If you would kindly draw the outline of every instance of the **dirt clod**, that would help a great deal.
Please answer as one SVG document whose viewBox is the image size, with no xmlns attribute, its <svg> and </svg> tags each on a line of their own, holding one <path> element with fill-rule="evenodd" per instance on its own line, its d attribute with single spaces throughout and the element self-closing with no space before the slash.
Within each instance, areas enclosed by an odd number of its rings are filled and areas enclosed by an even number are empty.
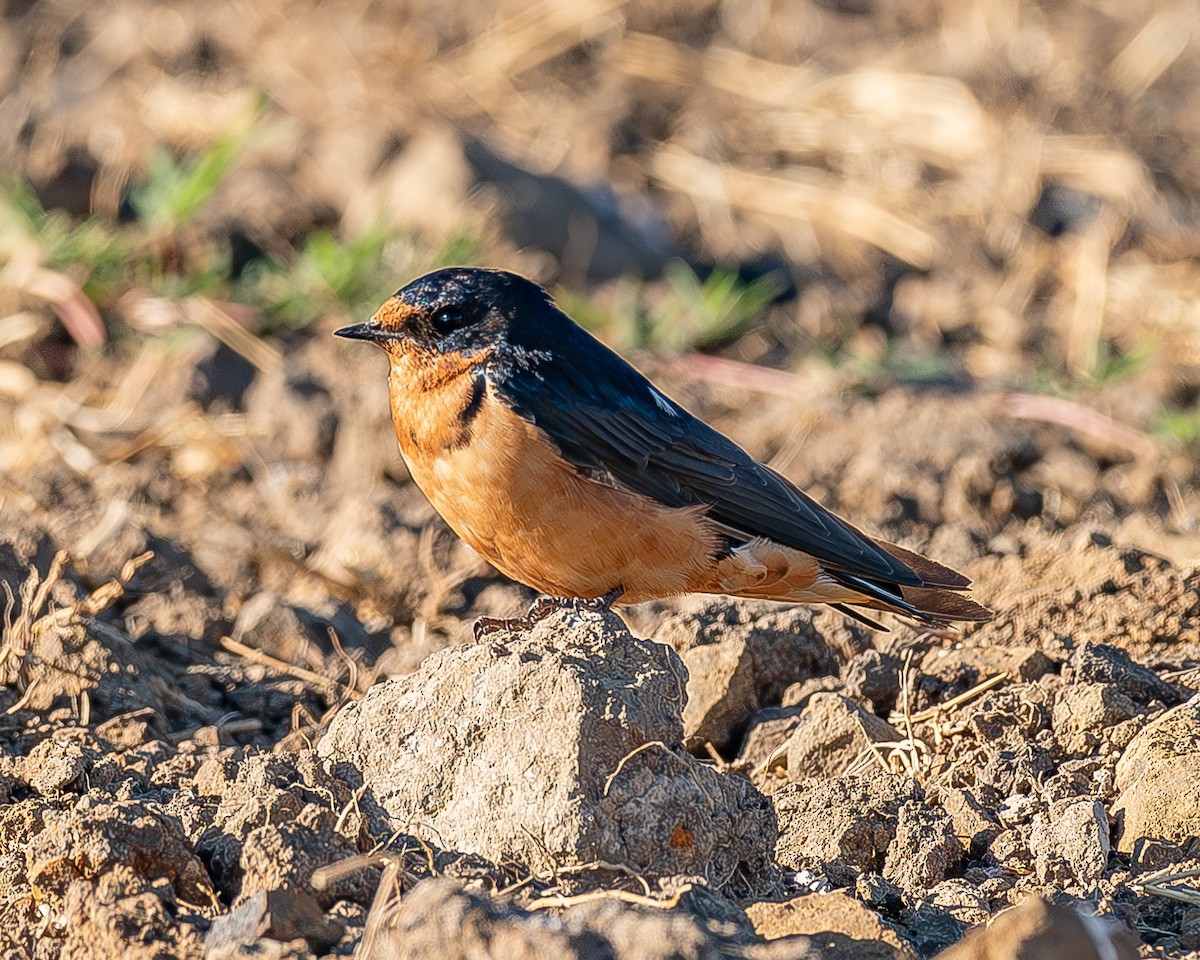
<svg viewBox="0 0 1200 960">
<path fill-rule="evenodd" d="M 670 647 L 634 638 L 616 615 L 577 615 L 565 612 L 544 619 L 526 634 L 495 634 L 484 644 L 447 650 L 427 660 L 416 674 L 378 686 L 336 718 L 318 747 L 322 755 L 355 765 L 364 784 L 397 824 L 428 829 L 441 845 L 502 861 L 516 861 L 542 873 L 599 861 L 651 877 L 702 874 L 719 889 L 771 889 L 769 862 L 775 839 L 775 818 L 768 801 L 745 780 L 720 775 L 680 751 L 686 673 Z"/>
<path fill-rule="evenodd" d="M 815 778 L 783 787 L 772 798 L 779 820 L 779 837 L 775 854 L 779 864 L 796 870 L 807 869 L 825 872 L 835 883 L 850 884 L 859 872 L 881 870 L 888 847 L 895 838 L 900 808 L 907 802 L 921 798 L 924 794 L 912 780 L 873 771 L 862 775 L 823 779 Z"/>
<path fill-rule="evenodd" d="M 1200 793 L 1200 699 L 1200 694 L 1151 721 L 1131 742 L 1116 767 L 1116 784 L 1119 794 L 1112 812 L 1121 826 L 1116 848 L 1123 853 L 1129 853 L 1138 839 L 1144 837 L 1181 842 L 1200 836 L 1200 809 L 1194 800 Z"/>
<path fill-rule="evenodd" d="M 1107 814 L 1102 804 L 1088 797 L 1053 802 L 1047 811 L 1034 817 L 1030 840 L 1031 849 L 1035 856 L 1038 876 L 1043 882 L 1060 884 L 1069 889 L 1079 889 L 1083 893 L 1090 892 L 1105 872 L 1111 847 Z"/>
<path fill-rule="evenodd" d="M 843 892 L 833 892 L 825 895 L 805 895 L 781 902 L 758 902 L 747 906 L 747 913 L 758 935 L 769 941 L 800 935 L 815 938 L 821 945 L 821 957 L 830 960 L 851 960 L 856 957 L 865 960 L 913 960 L 914 954 L 893 928 L 860 901 Z"/>
<path fill-rule="evenodd" d="M 842 775 L 857 761 L 870 752 L 874 743 L 900 740 L 900 735 L 892 726 L 846 697 L 833 693 L 813 694 L 804 706 L 797 725 L 789 738 L 787 748 L 787 769 L 790 780 L 799 780 L 809 777 Z"/>
<path fill-rule="evenodd" d="M 916 800 L 908 800 L 898 807 L 895 835 L 887 849 L 883 869 L 884 877 L 906 891 L 921 891 L 934 886 L 942 881 L 963 856 L 963 846 L 953 831 L 953 822 L 947 814 Z"/>
</svg>

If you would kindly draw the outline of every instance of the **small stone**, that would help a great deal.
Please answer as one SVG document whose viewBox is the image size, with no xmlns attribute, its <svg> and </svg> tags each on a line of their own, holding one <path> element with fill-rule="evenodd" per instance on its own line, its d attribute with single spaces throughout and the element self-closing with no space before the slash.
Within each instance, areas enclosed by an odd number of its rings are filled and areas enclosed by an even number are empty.
<svg viewBox="0 0 1200 960">
<path fill-rule="evenodd" d="M 685 737 L 691 750 L 708 742 L 722 752 L 735 745 L 758 707 L 777 703 L 788 685 L 816 674 L 828 674 L 835 662 L 812 610 L 797 607 L 787 608 L 760 602 L 713 597 L 698 601 L 697 607 L 665 621 L 657 632 L 657 639 L 677 650 L 688 670 L 688 702 L 684 713 Z"/>
<path fill-rule="evenodd" d="M 1135 874 L 1149 873 L 1182 863 L 1187 857 L 1187 851 L 1177 844 L 1146 837 L 1139 839 L 1134 843 L 1131 856 L 1131 866 Z"/>
<path fill-rule="evenodd" d="M 788 742 L 787 767 L 789 778 L 795 781 L 810 777 L 841 775 L 875 743 L 900 740 L 900 734 L 889 724 L 844 696 L 834 693 L 817 693 L 810 697 Z"/>
<path fill-rule="evenodd" d="M 1157 701 L 1170 705 L 1178 704 L 1181 699 L 1180 689 L 1163 680 L 1153 671 L 1133 661 L 1125 650 L 1105 644 L 1085 643 L 1078 648 L 1071 661 L 1073 679 L 1077 682 L 1101 683 L 1114 686 L 1137 704 L 1147 705 Z"/>
<path fill-rule="evenodd" d="M 840 891 L 824 894 L 807 894 L 782 902 L 759 902 L 748 905 L 746 911 L 758 936 L 769 941 L 792 936 L 812 936 L 827 940 L 834 934 L 838 940 L 847 939 L 851 943 L 843 943 L 844 955 L 882 960 L 909 960 L 915 956 L 896 932 L 865 904 Z"/>
<path fill-rule="evenodd" d="M 1010 828 L 997 835 L 988 848 L 985 859 L 1004 869 L 1019 873 L 1028 871 L 1032 865 L 1033 858 L 1024 835 L 1019 829 Z"/>
<path fill-rule="evenodd" d="M 306 891 L 289 888 L 258 892 L 245 899 L 239 906 L 215 920 L 205 939 L 206 952 L 210 953 L 238 945 L 247 944 L 264 937 L 282 941 L 305 939 L 314 950 L 324 950 L 338 941 L 342 933 L 342 927 L 323 914 L 318 902 Z"/>
<path fill-rule="evenodd" d="M 72 740 L 45 739 L 36 744 L 20 764 L 22 776 L 33 790 L 45 797 L 52 797 L 67 793 L 75 793 L 85 788 L 84 779 L 91 766 L 91 757 L 82 744 Z"/>
<path fill-rule="evenodd" d="M 684 651 L 682 658 L 688 673 L 687 700 L 683 713 L 685 743 L 691 748 L 709 742 L 720 751 L 728 747 L 732 737 L 743 729 L 759 705 L 755 689 L 753 661 L 743 639 L 732 639 L 725 642 L 702 645 Z"/>
<path fill-rule="evenodd" d="M 948 871 L 958 863 L 964 852 L 962 844 L 954 833 L 951 818 L 944 812 L 919 801 L 907 801 L 899 807 L 896 834 L 888 848 L 883 870 L 884 877 L 909 892 L 923 892 L 944 879 Z"/>
<path fill-rule="evenodd" d="M 964 879 L 953 878 L 942 881 L 930 890 L 927 898 L 931 905 L 949 914 L 967 927 L 988 921 L 991 913 L 988 897 L 975 886 Z"/>
<path fill-rule="evenodd" d="M 1001 823 L 977 800 L 974 791 L 964 788 L 946 788 L 941 795 L 941 807 L 951 819 L 955 835 L 965 844 L 972 858 L 977 859 L 982 856 L 988 845 L 1002 830 Z"/>
<path fill-rule="evenodd" d="M 771 794 L 786 783 L 786 751 L 781 749 L 798 724 L 801 710 L 797 708 L 769 707 L 757 712 L 751 720 L 737 756 L 738 761 L 748 773 L 752 783 L 765 793 Z M 764 765 L 773 756 L 777 757 L 768 770 Z"/>
<path fill-rule="evenodd" d="M 1038 879 L 1044 883 L 1075 883 L 1085 891 L 1091 889 L 1105 873 L 1110 849 L 1108 818 L 1102 805 L 1091 798 L 1076 798 L 1052 803 L 1047 811 L 1034 816 L 1030 838 L 1030 846 L 1034 854 Z"/>
<path fill-rule="evenodd" d="M 959 941 L 964 933 L 965 925 L 948 912 L 934 905 L 926 899 L 919 899 L 912 907 L 902 910 L 899 919 L 907 939 L 921 956 L 927 957 Z"/>
<path fill-rule="evenodd" d="M 1068 685 L 1063 691 L 1053 709 L 1053 726 L 1060 736 L 1099 731 L 1146 712 L 1118 687 L 1110 683 L 1082 682 Z"/>
<path fill-rule="evenodd" d="M 860 703 L 867 705 L 878 715 L 887 715 L 895 706 L 899 691 L 899 676 L 902 664 L 898 657 L 873 649 L 858 654 L 847 664 L 842 673 L 845 694 Z"/>
<path fill-rule="evenodd" d="M 779 837 L 775 853 L 778 864 L 791 869 L 808 869 L 826 873 L 834 884 L 849 885 L 860 872 L 882 870 L 885 852 L 896 834 L 898 811 L 902 804 L 923 795 L 915 781 L 874 770 L 862 775 L 824 779 L 812 779 L 785 787 L 772 797 L 779 822 Z"/>
</svg>

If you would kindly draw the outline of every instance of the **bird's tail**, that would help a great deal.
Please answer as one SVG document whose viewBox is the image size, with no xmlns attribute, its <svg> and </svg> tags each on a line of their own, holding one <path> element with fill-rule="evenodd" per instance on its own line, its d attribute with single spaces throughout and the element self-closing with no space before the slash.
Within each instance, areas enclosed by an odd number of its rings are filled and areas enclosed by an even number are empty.
<svg viewBox="0 0 1200 960">
<path fill-rule="evenodd" d="M 970 588 L 970 580 L 960 573 L 925 557 L 888 542 L 875 539 L 875 544 L 906 565 L 923 580 L 922 586 L 901 585 L 830 571 L 826 571 L 841 584 L 862 592 L 862 599 L 851 599 L 835 605 L 840 610 L 875 627 L 880 626 L 860 616 L 846 605 L 886 611 L 927 624 L 943 626 L 958 622 L 985 622 L 992 619 L 992 612 L 962 593 Z"/>
</svg>

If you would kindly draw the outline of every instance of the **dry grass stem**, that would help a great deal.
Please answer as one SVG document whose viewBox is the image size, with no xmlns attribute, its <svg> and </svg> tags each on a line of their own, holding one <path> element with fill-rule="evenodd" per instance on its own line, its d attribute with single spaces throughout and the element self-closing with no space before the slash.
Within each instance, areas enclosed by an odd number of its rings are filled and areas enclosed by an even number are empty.
<svg viewBox="0 0 1200 960">
<path fill-rule="evenodd" d="M 694 883 L 683 883 L 669 898 L 660 899 L 623 890 L 598 890 L 572 896 L 555 896 L 538 898 L 528 904 L 528 910 L 571 907 L 579 904 L 601 900 L 616 900 L 627 903 L 660 909 L 672 909 L 678 905 L 684 895 L 694 889 Z"/>
</svg>

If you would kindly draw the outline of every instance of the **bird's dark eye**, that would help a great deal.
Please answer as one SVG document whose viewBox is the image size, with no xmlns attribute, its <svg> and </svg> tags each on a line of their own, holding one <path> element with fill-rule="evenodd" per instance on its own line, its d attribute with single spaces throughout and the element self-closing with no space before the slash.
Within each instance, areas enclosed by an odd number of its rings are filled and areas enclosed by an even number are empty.
<svg viewBox="0 0 1200 960">
<path fill-rule="evenodd" d="M 441 333 L 449 333 L 467 324 L 468 318 L 463 308 L 456 306 L 444 306 L 434 311 L 431 317 L 431 323 L 434 329 Z"/>
</svg>

